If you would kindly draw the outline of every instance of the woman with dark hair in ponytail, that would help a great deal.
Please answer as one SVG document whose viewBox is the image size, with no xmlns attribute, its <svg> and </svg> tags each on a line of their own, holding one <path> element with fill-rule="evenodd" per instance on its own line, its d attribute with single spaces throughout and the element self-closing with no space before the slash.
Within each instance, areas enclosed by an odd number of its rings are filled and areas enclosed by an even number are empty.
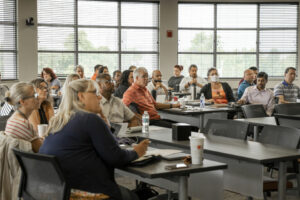
<svg viewBox="0 0 300 200">
<path fill-rule="evenodd" d="M 179 90 L 179 86 L 181 81 L 182 80 L 184 76 L 182 75 L 181 74 L 182 69 L 183 71 L 183 66 L 181 65 L 175 65 L 174 68 L 174 76 L 171 77 L 168 81 L 168 85 L 169 89 L 173 90 Z M 176 89 L 176 85 L 178 88 L 178 89 Z"/>
<path fill-rule="evenodd" d="M 126 91 L 132 84 L 134 80 L 133 77 L 133 71 L 129 70 L 126 70 L 122 73 L 119 87 L 115 90 L 114 96 L 118 97 L 122 99 L 123 97 L 123 95 Z"/>
</svg>

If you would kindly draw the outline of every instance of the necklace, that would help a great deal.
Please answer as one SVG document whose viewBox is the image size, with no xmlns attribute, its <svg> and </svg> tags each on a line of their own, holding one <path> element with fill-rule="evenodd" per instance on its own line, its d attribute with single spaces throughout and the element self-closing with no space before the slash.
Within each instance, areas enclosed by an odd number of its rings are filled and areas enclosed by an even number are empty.
<svg viewBox="0 0 300 200">
<path fill-rule="evenodd" d="M 25 114 L 18 109 L 17 112 L 18 110 L 19 114 L 27 120 L 28 120 Z"/>
</svg>

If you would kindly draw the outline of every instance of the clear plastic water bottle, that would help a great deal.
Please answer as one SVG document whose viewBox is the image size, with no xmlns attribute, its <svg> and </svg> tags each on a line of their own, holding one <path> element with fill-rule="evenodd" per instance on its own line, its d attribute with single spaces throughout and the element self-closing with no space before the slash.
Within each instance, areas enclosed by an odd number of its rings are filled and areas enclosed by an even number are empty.
<svg viewBox="0 0 300 200">
<path fill-rule="evenodd" d="M 201 93 L 200 100 L 200 106 L 201 110 L 203 108 L 205 108 L 205 97 L 203 93 Z"/>
<path fill-rule="evenodd" d="M 144 113 L 142 117 L 142 133 L 146 136 L 148 137 L 149 135 L 149 115 L 147 111 L 144 111 Z"/>
</svg>

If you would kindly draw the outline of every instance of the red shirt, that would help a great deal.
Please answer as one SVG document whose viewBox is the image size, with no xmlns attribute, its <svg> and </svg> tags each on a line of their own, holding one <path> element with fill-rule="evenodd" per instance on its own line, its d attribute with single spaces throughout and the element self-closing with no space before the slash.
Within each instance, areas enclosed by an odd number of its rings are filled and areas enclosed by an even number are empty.
<svg viewBox="0 0 300 200">
<path fill-rule="evenodd" d="M 156 120 L 160 119 L 160 117 L 155 107 L 156 102 L 146 87 L 141 87 L 135 83 L 130 86 L 124 94 L 122 100 L 125 105 L 128 106 L 132 103 L 134 103 L 138 105 L 138 108 L 141 113 L 145 113 L 143 112 L 146 111 L 149 113 L 150 119 L 150 120 L 154 119 Z"/>
</svg>

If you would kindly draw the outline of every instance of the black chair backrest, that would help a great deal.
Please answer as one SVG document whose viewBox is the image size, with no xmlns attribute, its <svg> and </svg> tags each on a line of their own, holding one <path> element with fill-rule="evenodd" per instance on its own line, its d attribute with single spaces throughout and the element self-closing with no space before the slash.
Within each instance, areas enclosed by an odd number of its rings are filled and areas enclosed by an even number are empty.
<svg viewBox="0 0 300 200">
<path fill-rule="evenodd" d="M 0 116 L 0 131 L 4 131 L 6 126 L 7 120 L 8 120 L 10 116 Z"/>
<path fill-rule="evenodd" d="M 264 108 L 263 105 L 259 104 L 250 104 L 248 105 L 244 105 L 241 107 L 245 118 L 250 118 L 267 117 L 268 115 L 266 113 Z"/>
<path fill-rule="evenodd" d="M 277 145 L 282 147 L 295 149 L 299 148 L 300 134 L 300 130 L 295 128 L 279 126 L 266 125 L 263 129 L 258 138 L 258 142 L 260 142 L 266 144 L 270 144 Z"/>
<path fill-rule="evenodd" d="M 232 120 L 213 119 L 209 119 L 205 127 L 204 132 L 206 134 L 210 134 L 218 136 L 228 137 L 232 138 L 245 140 L 247 137 L 249 128 L 249 124 L 244 122 Z"/>
<path fill-rule="evenodd" d="M 289 115 L 300 115 L 300 103 L 288 103 L 286 104 L 277 104 L 275 107 L 275 113 Z"/>
<path fill-rule="evenodd" d="M 23 197 L 24 200 L 65 200 L 69 199 L 70 191 L 66 184 L 63 173 L 57 160 L 55 156 L 45 155 L 40 154 L 21 151 L 17 149 L 13 149 L 15 155 L 20 165 L 22 172 L 22 179 L 20 184 L 19 197 Z"/>
<path fill-rule="evenodd" d="M 298 116 L 289 115 L 279 114 L 275 114 L 277 113 L 274 114 L 276 121 L 277 125 L 288 127 L 292 127 L 300 129 L 300 115 Z"/>
</svg>

